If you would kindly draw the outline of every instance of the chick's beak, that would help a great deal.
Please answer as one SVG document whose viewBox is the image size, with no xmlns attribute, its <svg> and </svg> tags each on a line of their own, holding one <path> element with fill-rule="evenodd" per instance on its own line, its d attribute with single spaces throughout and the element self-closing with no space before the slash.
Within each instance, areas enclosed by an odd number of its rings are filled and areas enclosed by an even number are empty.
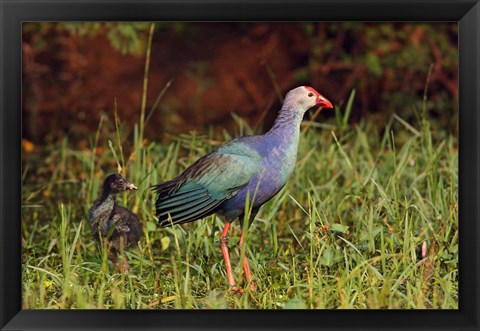
<svg viewBox="0 0 480 331">
<path fill-rule="evenodd" d="M 127 189 L 130 190 L 137 190 L 137 187 L 132 183 L 128 183 L 126 186 Z"/>
<path fill-rule="evenodd" d="M 319 96 L 317 99 L 316 105 L 323 108 L 334 108 L 331 102 L 327 99 L 325 97 Z"/>
</svg>

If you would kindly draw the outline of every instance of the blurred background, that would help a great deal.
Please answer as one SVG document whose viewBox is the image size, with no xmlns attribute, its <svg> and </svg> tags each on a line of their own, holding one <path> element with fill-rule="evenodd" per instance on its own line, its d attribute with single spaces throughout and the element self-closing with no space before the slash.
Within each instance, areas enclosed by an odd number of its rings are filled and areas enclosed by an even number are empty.
<svg viewBox="0 0 480 331">
<path fill-rule="evenodd" d="M 264 130 L 272 123 L 284 94 L 291 88 L 304 84 L 312 86 L 337 105 L 344 105 L 351 91 L 357 90 L 350 121 L 354 122 L 370 116 L 377 125 L 384 125 L 394 112 L 409 123 L 415 119 L 415 109 L 422 100 L 428 73 L 431 66 L 427 107 L 434 126 L 456 135 L 458 86 L 458 36 L 457 23 L 370 23 L 354 22 L 276 23 L 157 23 L 153 34 L 146 103 L 147 112 L 154 110 L 145 131 L 145 138 L 163 142 L 166 133 L 176 133 L 219 127 L 229 130 L 235 126 L 232 112 Z M 95 132 L 102 112 L 112 119 L 116 102 L 119 119 L 136 124 L 140 116 L 147 44 L 151 24 L 135 22 L 115 23 L 42 23 L 23 24 L 23 137 L 27 143 L 46 144 L 68 135 L 70 143 L 85 145 L 86 135 Z M 319 118 L 333 116 L 333 112 L 323 112 Z"/>
</svg>

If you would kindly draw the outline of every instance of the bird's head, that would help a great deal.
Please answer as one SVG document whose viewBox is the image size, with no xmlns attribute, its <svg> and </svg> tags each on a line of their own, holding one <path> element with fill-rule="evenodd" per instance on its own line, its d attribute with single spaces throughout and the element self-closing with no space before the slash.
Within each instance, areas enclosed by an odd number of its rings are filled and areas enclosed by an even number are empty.
<svg viewBox="0 0 480 331">
<path fill-rule="evenodd" d="M 106 177 L 103 184 L 103 188 L 104 192 L 108 192 L 112 194 L 116 194 L 123 191 L 132 190 L 136 190 L 137 188 L 134 184 L 130 182 L 125 178 L 119 174 L 115 173 Z"/>
<path fill-rule="evenodd" d="M 305 112 L 313 107 L 334 108 L 331 102 L 313 88 L 308 86 L 300 86 L 288 92 L 285 98 L 285 103 L 294 103 L 301 111 Z"/>
</svg>

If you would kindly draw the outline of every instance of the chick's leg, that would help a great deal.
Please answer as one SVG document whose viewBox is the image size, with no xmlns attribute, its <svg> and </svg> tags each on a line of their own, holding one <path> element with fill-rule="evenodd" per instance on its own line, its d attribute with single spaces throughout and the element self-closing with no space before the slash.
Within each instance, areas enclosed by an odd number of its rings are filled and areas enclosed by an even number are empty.
<svg viewBox="0 0 480 331">
<path fill-rule="evenodd" d="M 127 260 L 124 254 L 123 250 L 121 250 L 122 262 L 120 262 L 118 256 L 119 254 L 119 250 L 111 243 L 109 243 L 108 254 L 107 256 L 110 261 L 114 264 L 119 271 L 123 273 L 128 274 L 130 268 Z"/>
</svg>

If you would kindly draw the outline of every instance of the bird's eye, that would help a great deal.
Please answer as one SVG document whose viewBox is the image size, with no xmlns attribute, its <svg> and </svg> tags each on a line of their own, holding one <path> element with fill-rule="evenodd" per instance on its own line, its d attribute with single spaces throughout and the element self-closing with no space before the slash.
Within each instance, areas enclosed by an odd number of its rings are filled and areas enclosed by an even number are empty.
<svg viewBox="0 0 480 331">
<path fill-rule="evenodd" d="M 123 184 L 124 183 L 124 179 L 120 179 L 119 178 L 118 183 Z"/>
<path fill-rule="evenodd" d="M 313 93 L 311 91 L 309 94 L 308 92 L 308 97 L 312 97 L 313 95 Z"/>
</svg>

